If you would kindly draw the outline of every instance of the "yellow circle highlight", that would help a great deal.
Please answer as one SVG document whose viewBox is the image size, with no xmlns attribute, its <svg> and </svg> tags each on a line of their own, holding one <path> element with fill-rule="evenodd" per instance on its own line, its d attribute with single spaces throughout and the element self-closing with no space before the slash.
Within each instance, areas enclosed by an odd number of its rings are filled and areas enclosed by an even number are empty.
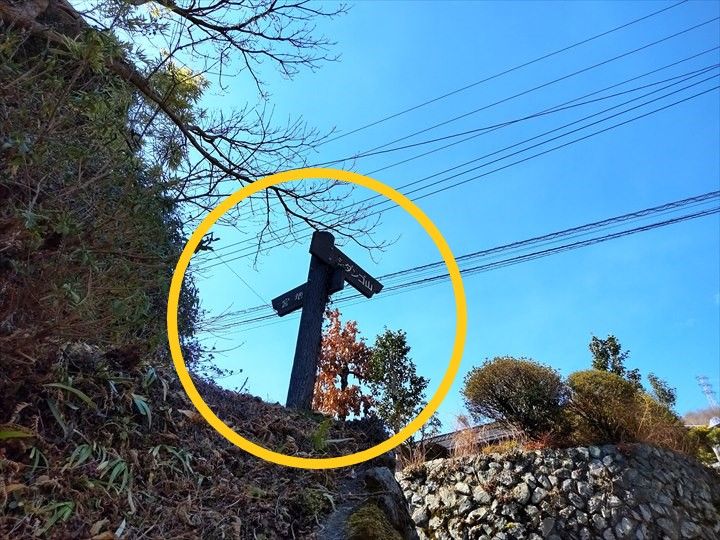
<svg viewBox="0 0 720 540">
<path fill-rule="evenodd" d="M 230 195 L 211 211 L 192 234 L 177 262 L 170 287 L 167 310 L 167 325 L 169 344 L 174 366 L 184 389 L 197 410 L 213 428 L 227 440 L 251 454 L 276 464 L 303 469 L 327 469 L 354 465 L 376 457 L 393 449 L 422 427 L 437 409 L 449 391 L 460 365 L 467 331 L 467 306 L 461 275 L 456 261 L 446 241 L 434 223 L 409 199 L 388 185 L 357 173 L 337 169 L 321 168 L 304 168 L 274 174 L 249 184 Z M 180 345 L 177 321 L 180 292 L 185 273 L 196 248 L 205 235 L 221 216 L 244 199 L 260 191 L 275 185 L 309 178 L 338 180 L 368 188 L 392 200 L 417 220 L 436 245 L 443 258 L 449 273 L 456 303 L 456 332 L 449 365 L 437 390 L 420 414 L 399 432 L 378 445 L 349 455 L 325 458 L 307 458 L 287 455 L 269 450 L 246 439 L 237 433 L 214 414 L 197 391 L 185 364 Z"/>
</svg>

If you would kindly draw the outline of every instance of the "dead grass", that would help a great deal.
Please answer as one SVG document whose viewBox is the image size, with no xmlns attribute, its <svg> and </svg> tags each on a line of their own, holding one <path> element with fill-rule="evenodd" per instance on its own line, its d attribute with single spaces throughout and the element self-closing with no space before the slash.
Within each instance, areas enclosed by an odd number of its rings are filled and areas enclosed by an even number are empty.
<svg viewBox="0 0 720 540">
<path fill-rule="evenodd" d="M 695 455 L 698 449 L 696 441 L 688 435 L 688 430 L 681 421 L 666 409 L 657 404 L 652 398 L 647 397 L 639 402 L 638 409 L 638 416 L 635 433 L 630 434 L 636 442 L 646 443 L 687 454 Z"/>
<path fill-rule="evenodd" d="M 477 431 L 473 428 L 472 423 L 466 415 L 457 415 L 455 419 L 455 432 L 452 437 L 452 446 L 451 453 L 452 457 L 463 457 L 477 454 L 480 450 L 477 440 Z"/>
<path fill-rule="evenodd" d="M 102 538 L 172 538 L 284 538 L 314 538 L 318 516 L 343 500 L 340 487 L 352 470 L 310 471 L 280 467 L 252 457 L 223 439 L 204 422 L 199 422 L 173 371 L 141 364 L 126 370 L 97 348 L 75 345 L 59 354 L 47 379 L 18 387 L 14 405 L 4 410 L 0 419 L 0 538 L 18 538 Z M 346 454 L 367 448 L 379 441 L 351 423 L 327 422 L 324 417 L 285 409 L 246 394 L 238 394 L 197 379 L 196 386 L 212 410 L 239 434 L 271 450 L 301 456 L 325 456 Z M 328 444 L 325 451 L 318 451 L 313 438 L 322 426 L 328 440 L 343 439 L 343 444 Z"/>
</svg>

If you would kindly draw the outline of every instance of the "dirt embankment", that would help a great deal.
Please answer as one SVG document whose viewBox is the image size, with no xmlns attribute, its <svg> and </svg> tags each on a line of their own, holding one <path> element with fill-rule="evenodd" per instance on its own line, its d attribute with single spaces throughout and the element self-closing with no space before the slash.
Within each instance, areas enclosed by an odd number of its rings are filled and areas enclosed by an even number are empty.
<svg viewBox="0 0 720 540">
<path fill-rule="evenodd" d="M 403 500 L 394 500 L 389 486 L 377 482 L 392 459 L 387 457 L 359 467 L 322 471 L 310 471 L 280 467 L 255 458 L 226 441 L 207 425 L 189 402 L 173 370 L 144 364 L 135 365 L 131 351 L 103 351 L 79 343 L 62 348 L 48 370 L 25 371 L 36 374 L 12 382 L 13 395 L 5 394 L 0 419 L 0 538 L 91 538 L 99 540 L 118 538 L 314 538 L 321 534 L 350 534 L 345 523 L 361 508 L 380 509 L 398 538 L 413 537 Z M 294 455 L 319 457 L 346 454 L 372 446 L 385 436 L 372 422 L 336 422 L 320 415 L 299 413 L 246 394 L 232 392 L 207 381 L 195 381 L 202 396 L 217 415 L 240 434 L 272 450 Z"/>
</svg>

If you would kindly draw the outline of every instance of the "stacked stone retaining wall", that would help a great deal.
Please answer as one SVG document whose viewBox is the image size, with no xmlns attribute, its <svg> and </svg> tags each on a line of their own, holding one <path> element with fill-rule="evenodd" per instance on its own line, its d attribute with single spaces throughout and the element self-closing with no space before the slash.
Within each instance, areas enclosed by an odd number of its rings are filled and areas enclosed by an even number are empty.
<svg viewBox="0 0 720 540">
<path fill-rule="evenodd" d="M 577 540 L 720 539 L 720 477 L 718 473 L 683 455 L 644 445 L 625 445 L 522 452 L 505 455 L 484 455 L 430 461 L 416 468 L 397 473 L 397 478 L 404 492 L 421 539 L 524 539 Z"/>
</svg>

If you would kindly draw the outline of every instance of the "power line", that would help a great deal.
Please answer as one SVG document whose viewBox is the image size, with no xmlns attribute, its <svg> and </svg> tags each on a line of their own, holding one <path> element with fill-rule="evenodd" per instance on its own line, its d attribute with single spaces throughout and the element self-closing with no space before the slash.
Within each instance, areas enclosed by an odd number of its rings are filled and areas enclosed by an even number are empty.
<svg viewBox="0 0 720 540">
<path fill-rule="evenodd" d="M 634 117 L 625 121 L 618 123 L 592 133 L 522 159 L 489 172 L 456 183 L 415 198 L 417 200 L 448 190 L 478 179 L 493 173 L 524 162 L 582 141 L 630 123 L 673 107 L 713 91 L 717 90 L 720 86 L 717 85 L 713 87 L 676 101 L 664 106 Z M 572 133 L 598 123 L 597 121 L 592 123 L 562 135 L 563 136 Z M 619 115 L 639 107 L 637 106 L 607 118 L 612 118 Z M 653 102 L 666 97 L 666 96 L 651 101 Z M 673 92 L 668 95 L 677 93 Z M 552 140 L 559 138 L 555 137 Z"/>
<path fill-rule="evenodd" d="M 310 166 L 317 167 L 329 165 L 376 155 L 376 151 L 383 149 L 390 145 L 410 138 L 476 113 L 506 102 L 521 96 L 526 95 L 561 81 L 565 80 L 644 50 L 706 25 L 719 20 L 720 17 L 716 17 L 667 36 L 655 41 L 625 52 L 621 54 L 547 82 L 513 95 L 442 122 L 396 139 L 384 144 L 364 151 L 354 156 L 317 163 Z M 401 164 L 436 151 L 436 150 L 408 159 L 402 160 L 397 163 L 374 170 L 367 173 L 369 175 L 386 170 L 396 165 Z M 445 146 L 444 148 L 465 142 L 485 133 L 478 134 Z M 588 96 L 584 96 L 555 107 L 561 107 Z M 541 112 L 550 112 L 553 108 Z M 498 128 L 489 129 L 488 133 Z M 703 51 L 702 55 L 710 51 Z M 398 147 L 399 151 L 405 147 Z M 665 67 L 671 67 L 674 63 Z M 277 207 L 278 203 L 272 205 Z M 698 55 L 693 55 L 692 58 Z"/>
<path fill-rule="evenodd" d="M 567 101 L 537 112 L 533 116 L 538 116 L 561 110 L 581 100 L 621 86 L 628 83 L 693 59 L 719 49 L 720 47 L 716 46 L 636 76 Z M 371 175 L 410 161 L 417 159 L 490 133 L 514 123 L 516 121 L 509 121 L 496 127 L 490 126 L 477 129 L 481 132 L 458 141 L 413 156 L 368 172 L 367 174 Z M 404 184 L 397 188 L 401 190 L 422 181 L 453 170 L 488 156 L 486 155 L 414 181 Z M 633 88 L 625 92 L 636 91 L 677 78 L 694 75 L 707 69 L 712 69 L 712 65 L 699 70 L 691 71 L 678 76 Z M 365 203 L 375 199 L 383 199 L 378 195 L 374 195 L 342 207 L 337 211 L 342 211 L 354 207 L 358 207 Z M 218 249 L 226 250 L 234 246 L 255 241 L 249 235 L 247 238 L 234 242 Z M 578 122 L 606 111 L 611 109 L 606 109 L 595 114 L 579 119 Z M 290 230 L 290 225 L 281 228 L 279 232 Z M 246 216 L 253 215 L 250 211 Z"/>
<path fill-rule="evenodd" d="M 547 59 L 618 31 L 653 17 L 684 4 L 688 0 L 684 0 L 623 24 L 551 52 L 471 83 L 426 101 L 361 126 L 350 131 L 336 136 L 325 141 L 321 144 L 327 144 L 375 126 L 444 99 L 503 76 Z"/>
<path fill-rule="evenodd" d="M 580 102 L 576 99 L 570 102 L 514 119 L 490 125 L 454 133 L 443 136 L 391 148 L 377 147 L 382 149 L 374 151 L 368 151 L 354 156 L 312 165 L 316 167 L 320 167 L 352 160 L 390 153 L 444 141 L 467 135 L 494 130 L 528 120 L 571 109 L 609 99 L 661 84 L 665 82 L 703 73 L 718 66 L 718 64 L 712 64 L 702 68 L 664 79 L 605 96 Z"/>
<path fill-rule="evenodd" d="M 604 228 L 612 225 L 624 223 L 655 215 L 660 215 L 683 208 L 691 207 L 720 198 L 720 191 L 713 191 L 704 194 L 675 201 L 629 213 L 542 235 L 502 245 L 456 257 L 456 260 L 460 263 L 517 248 L 567 237 L 571 234 L 573 238 L 580 233 L 585 233 Z M 413 271 L 434 269 L 445 266 L 443 260 L 413 268 Z M 401 271 L 381 276 L 385 280 L 405 273 L 407 271 Z"/>
<path fill-rule="evenodd" d="M 241 276 L 219 255 L 213 252 L 214 257 L 227 267 L 249 290 L 267 306 L 271 304 L 261 295 Z"/>
<path fill-rule="evenodd" d="M 655 229 L 706 216 L 720 213 L 720 207 L 685 215 L 669 220 L 658 222 L 652 224 L 594 238 L 585 241 L 568 244 L 555 248 L 509 258 L 479 266 L 463 271 L 463 277 L 494 270 L 514 265 L 576 249 Z M 402 284 L 383 292 L 384 294 L 377 298 L 385 298 L 411 290 L 415 290 L 438 283 L 447 279 L 447 274 Z M 232 328 L 238 324 L 266 321 L 270 319 L 276 319 L 272 322 L 261 326 L 283 322 L 283 319 L 277 319 L 274 313 L 266 316 L 233 324 Z M 338 299 L 335 304 L 341 303 L 348 307 L 354 305 L 360 300 L 358 294 L 348 297 Z M 243 329 L 237 329 L 237 331 L 246 331 L 258 328 L 259 326 Z"/>
<path fill-rule="evenodd" d="M 636 227 L 587 239 L 579 239 L 583 236 L 612 228 L 622 224 L 647 218 L 653 216 L 659 216 L 709 203 L 720 199 L 720 190 L 617 216 L 495 247 L 470 253 L 456 258 L 458 264 L 465 265 L 479 259 L 510 254 L 522 249 L 532 248 L 536 251 L 507 257 L 498 261 L 467 267 L 461 270 L 463 277 L 511 265 L 594 244 L 712 214 L 720 212 L 720 207 L 715 206 L 691 213 Z M 443 260 L 383 275 L 379 279 L 385 283 L 383 298 L 394 291 L 418 288 L 447 278 L 447 271 L 424 277 L 419 276 L 444 267 Z M 246 309 L 229 315 L 225 320 L 231 320 L 226 325 L 258 323 L 277 316 L 265 305 Z M 346 303 L 360 297 L 353 293 L 338 298 L 335 303 Z M 561 240 L 566 242 L 575 240 L 558 246 L 551 246 Z M 403 278 L 410 278 L 410 281 L 393 282 Z"/>
<path fill-rule="evenodd" d="M 449 190 L 469 182 L 474 181 L 511 167 L 582 141 L 603 133 L 657 113 L 718 89 L 718 85 L 671 103 L 583 136 L 512 162 L 502 166 L 455 183 L 415 197 L 414 201 Z M 435 186 L 468 173 L 535 148 L 605 121 L 660 100 L 715 77 L 713 76 L 678 90 L 614 114 L 607 117 L 537 143 L 530 146 L 442 179 L 436 181 L 431 185 Z M 616 106 L 554 129 L 464 163 L 451 169 L 455 169 L 522 145 L 554 132 L 561 130 L 598 115 L 618 107 Z M 229 255 L 238 254 L 229 261 L 234 261 L 251 255 L 256 247 L 250 246 L 230 253 Z M 430 175 L 401 187 L 407 187 L 436 177 L 448 171 L 448 170 Z M 416 193 L 431 186 L 424 186 L 405 192 L 406 196 Z M 365 217 L 372 217 L 394 207 L 377 210 Z M 260 250 L 265 251 L 280 246 L 283 241 Z M 202 268 L 209 269 L 218 264 L 210 264 Z M 371 205 L 368 208 L 388 203 L 383 202 Z"/>
<path fill-rule="evenodd" d="M 592 65 L 573 72 L 502 99 L 422 129 L 392 140 L 368 150 L 364 153 L 372 152 L 389 146 L 427 132 L 472 115 L 495 106 L 525 95 L 554 84 L 626 57 L 702 27 L 716 21 L 720 20 L 719 16 L 705 21 L 636 48 Z M 353 157 L 331 161 L 319 164 L 314 166 L 319 166 L 342 162 L 354 159 Z"/>
</svg>

